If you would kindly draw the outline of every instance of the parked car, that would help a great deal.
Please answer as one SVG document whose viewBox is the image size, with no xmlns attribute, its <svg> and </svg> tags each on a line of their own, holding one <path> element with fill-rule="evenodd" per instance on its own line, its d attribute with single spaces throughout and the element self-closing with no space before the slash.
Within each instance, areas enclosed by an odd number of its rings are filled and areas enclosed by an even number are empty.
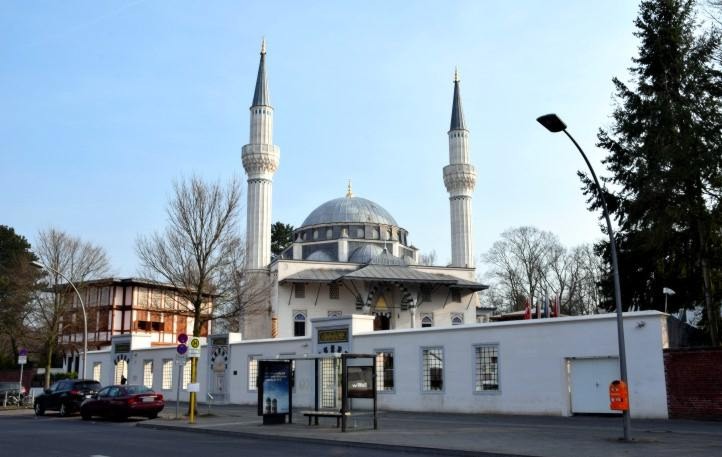
<svg viewBox="0 0 722 457">
<path fill-rule="evenodd" d="M 21 386 L 19 382 L 0 382 L 0 401 L 4 397 L 6 393 L 11 394 L 26 393 L 24 392 L 25 388 Z"/>
<path fill-rule="evenodd" d="M 80 405 L 85 399 L 90 397 L 97 393 L 102 387 L 100 383 L 94 380 L 74 380 L 68 379 L 58 381 L 51 385 L 49 389 L 45 389 L 42 394 L 36 397 L 34 403 L 34 409 L 37 416 L 43 415 L 48 410 L 57 410 L 63 417 L 67 416 L 80 409 Z"/>
<path fill-rule="evenodd" d="M 163 395 L 156 393 L 148 387 L 137 385 L 113 385 L 104 388 L 94 395 L 83 402 L 80 409 L 81 417 L 85 420 L 89 420 L 94 416 L 100 416 L 123 420 L 131 416 L 140 416 L 154 419 L 164 407 Z"/>
</svg>

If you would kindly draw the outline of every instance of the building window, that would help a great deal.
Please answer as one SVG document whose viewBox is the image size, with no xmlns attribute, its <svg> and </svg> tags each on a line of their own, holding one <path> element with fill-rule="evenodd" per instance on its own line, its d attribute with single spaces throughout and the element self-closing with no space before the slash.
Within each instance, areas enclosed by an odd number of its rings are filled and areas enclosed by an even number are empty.
<svg viewBox="0 0 722 457">
<path fill-rule="evenodd" d="M 164 359 L 162 363 L 162 390 L 168 390 L 172 389 L 173 365 L 173 359 Z"/>
<path fill-rule="evenodd" d="M 182 384 L 182 388 L 183 390 L 187 390 L 188 384 L 190 383 L 191 377 L 191 367 L 192 363 L 190 358 L 189 357 L 183 367 Z"/>
<path fill-rule="evenodd" d="M 331 228 L 327 228 L 326 231 L 326 239 L 329 240 L 333 238 L 333 229 Z"/>
<path fill-rule="evenodd" d="M 101 377 L 102 363 L 100 362 L 94 362 L 93 367 L 93 379 L 98 382 L 100 382 Z"/>
<path fill-rule="evenodd" d="M 421 294 L 421 301 L 424 302 L 430 302 L 432 298 L 432 291 L 431 287 L 426 285 L 422 285 L 420 290 Z"/>
<path fill-rule="evenodd" d="M 432 327 L 433 325 L 433 314 L 431 313 L 422 313 L 421 316 L 421 324 L 422 328 L 427 327 Z"/>
<path fill-rule="evenodd" d="M 430 348 L 422 348 L 423 371 L 422 390 L 424 392 L 439 392 L 443 390 L 443 348 L 439 347 L 434 347 Z"/>
<path fill-rule="evenodd" d="M 371 238 L 375 240 L 378 239 L 379 239 L 379 229 L 375 227 L 373 229 L 372 227 Z"/>
<path fill-rule="evenodd" d="M 328 317 L 339 318 L 337 317 L 342 317 L 343 314 L 342 311 L 338 310 L 331 310 L 327 312 Z"/>
<path fill-rule="evenodd" d="M 127 380 L 128 370 L 127 362 L 121 359 L 117 361 L 115 368 L 114 379 L 114 384 L 122 384 L 122 379 Z"/>
<path fill-rule="evenodd" d="M 490 391 L 499 391 L 498 353 L 498 346 L 494 345 L 480 345 L 475 347 L 475 392 Z"/>
<path fill-rule="evenodd" d="M 153 360 L 145 360 L 143 364 L 143 383 L 147 388 L 152 388 L 153 384 Z"/>
<path fill-rule="evenodd" d="M 377 392 L 392 392 L 394 389 L 394 355 L 393 351 L 376 351 L 376 365 L 377 387 Z"/>
<path fill-rule="evenodd" d="M 339 299 L 340 295 L 339 284 L 337 283 L 332 283 L 330 284 L 329 285 L 329 299 Z"/>
<path fill-rule="evenodd" d="M 298 337 L 305 336 L 306 332 L 306 311 L 294 311 L 293 315 L 294 317 L 294 336 Z"/>
<path fill-rule="evenodd" d="M 464 314 L 462 313 L 451 313 L 451 325 L 462 325 L 464 322 Z"/>
<path fill-rule="evenodd" d="M 457 303 L 461 302 L 461 290 L 459 289 L 454 288 L 452 289 L 451 290 L 451 299 L 452 301 Z"/>
<path fill-rule="evenodd" d="M 305 298 L 305 284 L 301 283 L 297 283 L 296 285 L 295 283 L 295 298 Z"/>
<path fill-rule="evenodd" d="M 313 231 L 313 240 L 318 240 L 319 236 L 319 232 L 317 229 Z"/>
<path fill-rule="evenodd" d="M 248 391 L 257 391 L 258 362 L 255 356 L 249 356 L 248 363 Z"/>
</svg>

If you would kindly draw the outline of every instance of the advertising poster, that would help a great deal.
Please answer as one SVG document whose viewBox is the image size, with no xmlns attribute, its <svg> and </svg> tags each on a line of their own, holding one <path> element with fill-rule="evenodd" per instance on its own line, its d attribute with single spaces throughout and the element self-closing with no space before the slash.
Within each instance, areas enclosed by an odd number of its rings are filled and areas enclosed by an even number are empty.
<svg viewBox="0 0 722 457">
<path fill-rule="evenodd" d="M 349 366 L 347 369 L 347 390 L 349 398 L 374 398 L 373 387 L 373 366 Z"/>
<path fill-rule="evenodd" d="M 290 409 L 291 367 L 290 362 L 259 361 L 259 376 L 260 380 L 259 399 L 259 415 L 279 415 L 288 414 Z"/>
</svg>

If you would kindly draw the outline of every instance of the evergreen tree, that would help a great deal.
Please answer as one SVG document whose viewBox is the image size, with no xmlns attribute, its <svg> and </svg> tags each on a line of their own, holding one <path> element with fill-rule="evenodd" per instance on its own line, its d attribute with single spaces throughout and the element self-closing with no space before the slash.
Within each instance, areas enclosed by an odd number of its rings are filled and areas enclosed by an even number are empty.
<svg viewBox="0 0 722 457">
<path fill-rule="evenodd" d="M 294 227 L 289 224 L 285 224 L 277 220 L 271 227 L 271 250 L 273 255 L 278 255 L 288 246 L 292 243 L 292 239 Z"/>
<path fill-rule="evenodd" d="M 606 191 L 607 203 L 618 224 L 618 244 L 624 308 L 663 309 L 662 287 L 670 287 L 676 291 L 676 306 L 704 305 L 707 330 L 714 344 L 719 344 L 720 296 L 722 289 L 719 260 L 722 256 L 720 202 L 722 195 L 722 74 L 716 65 L 715 56 L 720 50 L 720 35 L 714 31 L 702 32 L 695 20 L 693 0 L 646 0 L 641 2 L 635 35 L 640 39 L 639 53 L 630 69 L 633 81 L 628 85 L 614 77 L 617 103 L 611 128 L 598 132 L 598 146 L 609 151 L 604 163 L 611 176 L 603 180 L 611 186 Z M 599 209 L 592 182 L 583 176 L 592 209 Z M 611 291 L 611 275 L 605 285 Z"/>
</svg>

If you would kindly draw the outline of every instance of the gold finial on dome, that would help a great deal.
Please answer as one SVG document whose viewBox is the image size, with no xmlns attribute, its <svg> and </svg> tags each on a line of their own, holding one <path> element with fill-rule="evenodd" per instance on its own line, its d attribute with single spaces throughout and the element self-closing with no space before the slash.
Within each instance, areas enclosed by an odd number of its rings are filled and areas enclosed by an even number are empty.
<svg viewBox="0 0 722 457">
<path fill-rule="evenodd" d="M 351 181 L 349 178 L 347 188 L 346 197 L 349 198 L 353 197 Z"/>
</svg>

